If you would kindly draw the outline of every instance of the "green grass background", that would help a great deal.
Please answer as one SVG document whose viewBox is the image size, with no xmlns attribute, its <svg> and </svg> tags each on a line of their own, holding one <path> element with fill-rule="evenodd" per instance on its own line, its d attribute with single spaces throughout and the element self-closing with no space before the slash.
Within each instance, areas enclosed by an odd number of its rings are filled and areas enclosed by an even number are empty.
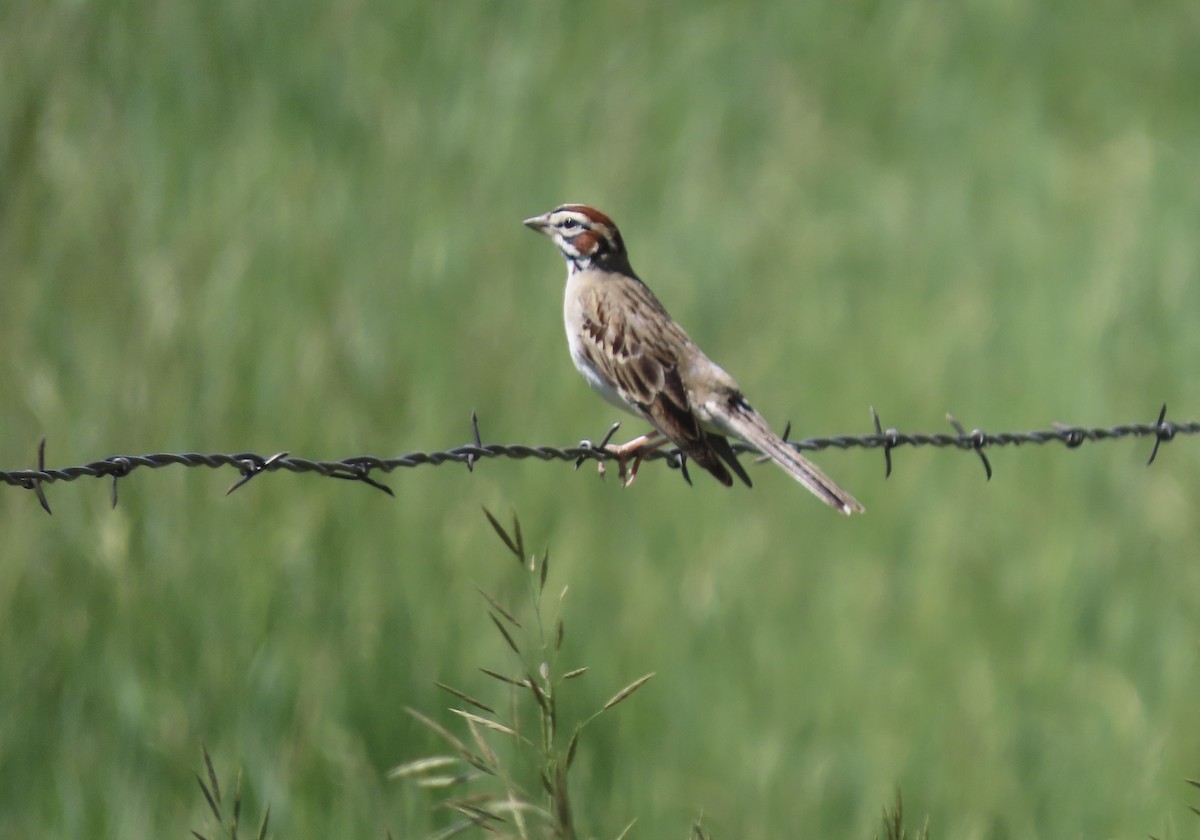
<svg viewBox="0 0 1200 840">
<path fill-rule="evenodd" d="M 125 452 L 253 450 L 325 458 L 437 449 L 466 443 L 473 409 L 488 441 L 567 445 L 602 434 L 615 412 L 586 389 L 568 361 L 560 326 L 561 258 L 519 222 L 566 200 L 596 203 L 620 222 L 639 273 L 771 420 L 800 436 L 869 432 L 869 404 L 899 429 L 946 430 L 945 411 L 989 430 L 1151 421 L 1164 399 L 1177 419 L 1200 417 L 1200 55 L 1195 2 L 735 3 L 35 2 L 0 5 L 0 467 L 29 468 L 42 435 L 54 466 Z M 649 467 L 628 492 L 567 465 L 509 461 L 421 469 L 387 477 L 397 497 L 312 476 L 271 474 L 224 498 L 234 474 L 175 468 L 131 476 L 112 511 L 107 482 L 49 486 L 53 518 L 18 488 L 0 492 L 0 836 L 174 838 L 205 824 L 194 776 L 205 742 L 222 774 L 243 767 L 247 814 L 269 800 L 277 837 L 409 837 L 447 822 L 424 793 L 384 777 L 389 767 L 440 748 L 401 708 L 408 704 L 450 723 L 434 679 L 504 702 L 477 666 L 512 667 L 472 584 L 515 598 L 522 585 L 479 509 L 520 514 L 530 546 L 552 549 L 552 588 L 568 585 L 566 664 L 591 666 L 570 697 L 582 714 L 647 670 L 659 676 L 588 732 L 572 777 L 581 830 L 608 838 L 637 816 L 636 838 L 681 837 L 698 814 L 717 838 L 867 837 L 899 785 L 909 812 L 951 838 L 1195 836 L 1187 777 L 1200 773 L 1198 626 L 1200 611 L 1200 446 L 1181 438 L 1146 469 L 1149 442 L 996 451 L 990 484 L 972 455 L 900 449 L 889 481 L 878 452 L 825 452 L 817 460 L 869 507 L 866 517 L 841 520 L 771 467 L 757 468 L 752 492 Z"/>
</svg>

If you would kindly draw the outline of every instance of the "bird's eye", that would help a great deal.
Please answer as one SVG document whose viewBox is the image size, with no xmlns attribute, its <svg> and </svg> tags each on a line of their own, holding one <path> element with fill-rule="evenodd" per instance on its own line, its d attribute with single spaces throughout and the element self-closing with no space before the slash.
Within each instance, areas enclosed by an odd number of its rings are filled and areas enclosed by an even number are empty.
<svg viewBox="0 0 1200 840">
<path fill-rule="evenodd" d="M 560 229 L 566 231 L 575 229 L 579 227 L 579 222 L 573 218 L 568 218 L 559 223 Z"/>
</svg>

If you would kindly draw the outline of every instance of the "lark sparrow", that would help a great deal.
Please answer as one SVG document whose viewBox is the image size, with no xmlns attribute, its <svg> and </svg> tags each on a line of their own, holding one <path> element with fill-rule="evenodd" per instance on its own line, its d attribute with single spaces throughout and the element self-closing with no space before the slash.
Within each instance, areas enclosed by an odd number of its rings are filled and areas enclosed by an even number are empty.
<svg viewBox="0 0 1200 840">
<path fill-rule="evenodd" d="M 751 444 L 829 505 L 846 514 L 864 511 L 863 506 L 775 433 L 747 401 L 733 378 L 704 354 L 633 271 L 620 233 L 609 217 L 587 205 L 568 204 L 523 223 L 553 240 L 567 261 L 568 272 L 564 306 L 564 318 L 571 357 L 585 380 L 609 402 L 649 422 L 657 431 L 608 450 L 616 455 L 626 484 L 632 483 L 643 455 L 669 442 L 726 486 L 732 486 L 731 469 L 747 486 L 751 484 L 727 439 L 728 435 Z M 625 463 L 634 457 L 633 468 L 626 474 Z"/>
</svg>

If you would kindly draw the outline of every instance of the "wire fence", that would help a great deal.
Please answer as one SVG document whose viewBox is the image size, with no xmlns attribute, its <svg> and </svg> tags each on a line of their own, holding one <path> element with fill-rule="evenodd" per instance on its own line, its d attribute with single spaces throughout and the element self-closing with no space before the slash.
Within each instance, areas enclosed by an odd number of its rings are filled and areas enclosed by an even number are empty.
<svg viewBox="0 0 1200 840">
<path fill-rule="evenodd" d="M 56 482 L 71 482 L 83 477 L 112 479 L 111 499 L 114 507 L 118 502 L 117 482 L 139 468 L 155 469 L 170 466 L 222 468 L 233 467 L 241 476 L 226 492 L 231 493 L 258 475 L 282 470 L 361 482 L 393 496 L 391 489 L 374 476 L 399 469 L 454 463 L 464 464 L 470 470 L 483 459 L 503 458 L 574 462 L 577 470 L 586 461 L 605 462 L 615 456 L 605 448 L 621 424 L 613 424 L 599 442 L 584 440 L 572 448 L 515 444 L 484 444 L 480 435 L 478 418 L 471 414 L 472 443 L 446 450 L 410 453 L 390 458 L 362 455 L 334 461 L 299 458 L 284 450 L 267 456 L 256 453 L 164 453 L 112 456 L 76 467 L 46 468 L 44 439 L 39 443 L 37 469 L 0 471 L 0 483 L 33 491 L 47 513 L 52 512 L 42 486 Z M 999 447 L 1059 443 L 1074 449 L 1084 444 L 1132 437 L 1155 439 L 1147 464 L 1153 463 L 1162 444 L 1180 435 L 1200 434 L 1200 421 L 1176 422 L 1167 420 L 1165 403 L 1154 422 L 1090 428 L 1056 423 L 1050 429 L 1021 432 L 989 433 L 977 428 L 968 432 L 952 415 L 945 416 L 954 433 L 907 433 L 894 428 L 883 429 L 877 412 L 872 407 L 874 434 L 820 437 L 788 442 L 799 450 L 811 450 L 864 448 L 883 450 L 886 478 L 893 469 L 893 450 L 904 447 L 934 447 L 973 452 L 979 457 L 989 480 L 993 469 L 985 450 Z M 646 454 L 645 461 L 663 461 L 671 468 L 678 470 L 690 485 L 686 459 L 678 450 L 659 449 Z M 734 451 L 740 454 L 758 452 L 745 444 L 734 444 Z M 789 437 L 790 423 L 782 436 Z"/>
</svg>

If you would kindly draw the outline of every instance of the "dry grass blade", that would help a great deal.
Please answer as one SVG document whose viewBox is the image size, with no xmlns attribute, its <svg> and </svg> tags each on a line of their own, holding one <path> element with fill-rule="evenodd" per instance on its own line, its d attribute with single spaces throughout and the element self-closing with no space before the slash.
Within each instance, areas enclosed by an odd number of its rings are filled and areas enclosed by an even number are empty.
<svg viewBox="0 0 1200 840">
<path fill-rule="evenodd" d="M 230 827 L 230 836 L 231 840 L 237 840 L 237 833 L 240 821 L 240 812 L 242 800 L 242 777 L 240 769 L 239 770 L 235 785 L 235 790 L 232 823 Z"/>
<path fill-rule="evenodd" d="M 218 822 L 222 820 L 220 809 L 208 787 L 197 773 L 195 777 L 211 810 Z"/>
<path fill-rule="evenodd" d="M 578 724 L 575 729 L 568 745 L 565 762 L 567 769 L 571 768 L 575 757 L 581 732 L 583 728 L 583 724 Z"/>
<path fill-rule="evenodd" d="M 616 840 L 625 840 L 629 835 L 637 820 L 635 818 L 629 822 L 617 837 Z"/>
<path fill-rule="evenodd" d="M 600 711 L 605 712 L 626 699 L 653 677 L 655 676 L 655 672 L 650 672 L 631 683 L 620 691 L 604 704 Z"/>
<path fill-rule="evenodd" d="M 560 837 L 572 840 L 576 837 L 573 825 L 572 809 L 570 804 L 566 774 L 566 768 L 560 765 L 555 768 L 555 782 L 551 796 L 554 815 L 554 827 Z"/>
<path fill-rule="evenodd" d="M 486 668 L 480 667 L 479 670 L 487 675 L 504 683 L 518 687 L 525 687 L 526 683 L 525 679 L 512 678 Z"/>
<path fill-rule="evenodd" d="M 1200 788 L 1200 780 L 1192 779 L 1185 779 L 1186 782 L 1193 787 Z"/>
<path fill-rule="evenodd" d="M 549 699 L 544 692 L 531 675 L 527 679 L 525 684 L 531 691 L 535 699 L 539 706 L 545 714 L 551 714 L 551 709 Z"/>
<path fill-rule="evenodd" d="M 202 751 L 208 778 L 215 801 L 219 804 L 221 803 L 221 794 L 218 779 L 210 756 L 205 745 L 202 745 Z M 218 819 L 220 818 L 218 813 Z"/>
<path fill-rule="evenodd" d="M 887 807 L 883 808 L 882 820 L 884 832 L 882 836 L 885 840 L 907 840 L 909 834 L 903 824 L 904 811 L 901 791 L 897 788 L 895 805 L 890 814 Z M 929 833 L 929 824 L 927 816 L 921 831 L 918 835 L 919 840 L 927 840 Z M 881 836 L 877 833 L 876 840 Z"/>
<path fill-rule="evenodd" d="M 711 835 L 708 835 L 704 830 L 700 820 L 697 820 L 693 823 L 691 836 L 692 840 L 711 840 Z"/>
<path fill-rule="evenodd" d="M 460 802 L 455 804 L 451 805 L 452 809 L 460 813 L 469 818 L 477 820 L 478 824 L 485 828 L 488 823 L 503 822 L 508 822 L 503 818 L 480 806 L 473 805 L 465 802 Z"/>
<path fill-rule="evenodd" d="M 547 580 L 550 553 L 548 547 L 543 554 L 540 571 L 539 594 L 543 591 Z"/>
<path fill-rule="evenodd" d="M 473 706 L 491 714 L 496 714 L 495 710 L 482 702 L 477 700 L 461 691 L 443 683 L 435 681 L 434 685 L 461 700 Z"/>
<path fill-rule="evenodd" d="M 496 731 L 515 737 L 520 738 L 519 734 L 509 726 L 464 710 L 450 708 L 451 712 L 458 715 L 466 720 Z"/>
<path fill-rule="evenodd" d="M 518 549 L 518 545 L 513 540 L 494 516 L 485 508 L 483 508 L 485 515 L 497 534 L 508 548 L 517 558 L 520 563 L 524 564 L 523 551 Z"/>
<path fill-rule="evenodd" d="M 903 836 L 903 805 L 899 790 L 897 790 L 896 804 L 890 815 L 886 805 L 883 809 L 882 820 L 885 840 L 902 840 Z M 876 834 L 877 840 L 880 835 Z"/>
<path fill-rule="evenodd" d="M 534 804 L 518 799 L 509 798 L 488 803 L 488 809 L 498 814 L 517 814 L 525 812 L 530 812 L 538 814 L 542 816 L 547 816 L 546 812 Z"/>
<path fill-rule="evenodd" d="M 555 650 L 557 651 L 561 649 L 565 634 L 565 629 L 564 622 L 559 617 L 556 627 Z"/>
<path fill-rule="evenodd" d="M 489 616 L 502 635 L 509 646 L 518 656 L 522 655 L 520 650 L 515 641 L 508 631 L 494 613 L 489 612 Z"/>
<path fill-rule="evenodd" d="M 492 766 L 499 767 L 500 763 L 498 758 L 487 742 L 479 728 L 474 721 L 468 718 L 467 723 L 473 739 L 485 758 Z"/>
<path fill-rule="evenodd" d="M 442 755 L 444 756 L 432 756 L 414 760 L 397 766 L 388 771 L 387 777 L 391 779 L 413 776 L 456 765 L 462 760 L 455 756 Z"/>
<path fill-rule="evenodd" d="M 256 836 L 257 840 L 265 840 L 268 828 L 270 815 L 270 806 L 268 804 L 265 810 L 263 818 Z"/>
<path fill-rule="evenodd" d="M 582 675 L 588 671 L 588 667 L 584 666 L 567 672 L 561 677 L 564 681 L 576 678 Z"/>
<path fill-rule="evenodd" d="M 469 783 L 483 775 L 479 772 L 467 772 L 454 776 L 426 776 L 416 780 L 416 785 L 421 788 L 431 790 L 441 790 Z"/>
<path fill-rule="evenodd" d="M 514 510 L 513 517 L 513 531 L 517 555 L 524 566 L 525 548 L 521 527 L 519 520 Z"/>
<path fill-rule="evenodd" d="M 519 629 L 523 628 L 519 620 L 506 609 L 492 596 L 480 587 L 476 586 L 477 591 L 487 600 L 490 606 L 504 617 L 510 624 Z"/>
<path fill-rule="evenodd" d="M 489 774 L 494 774 L 493 770 L 484 759 L 469 749 L 466 744 L 439 724 L 412 708 L 406 706 L 405 710 L 412 716 L 421 723 L 444 739 L 450 746 L 458 752 L 473 766 Z"/>
</svg>

